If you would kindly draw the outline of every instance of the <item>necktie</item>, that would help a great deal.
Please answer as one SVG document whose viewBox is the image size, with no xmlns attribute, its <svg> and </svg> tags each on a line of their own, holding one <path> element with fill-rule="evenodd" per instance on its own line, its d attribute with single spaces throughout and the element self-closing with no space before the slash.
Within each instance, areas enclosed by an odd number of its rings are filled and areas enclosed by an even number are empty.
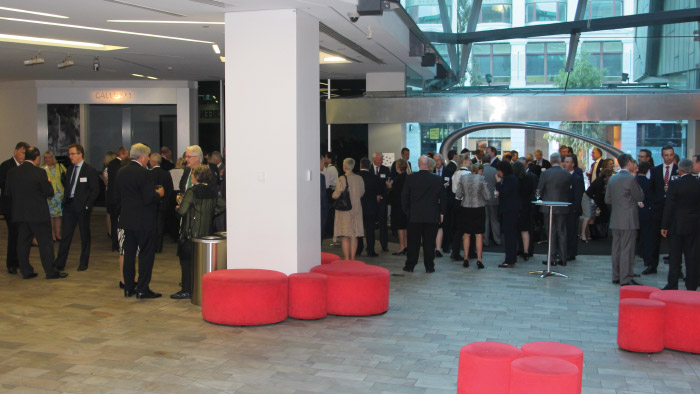
<svg viewBox="0 0 700 394">
<path fill-rule="evenodd" d="M 669 183 L 670 174 L 669 167 L 670 166 L 666 166 L 666 171 L 664 177 L 664 183 L 667 184 Z"/>
<path fill-rule="evenodd" d="M 74 166 L 74 170 L 72 174 L 70 185 L 70 193 L 69 198 L 73 198 L 74 197 L 74 193 L 75 185 L 78 169 L 79 168 L 78 166 Z"/>
<path fill-rule="evenodd" d="M 379 169 L 378 167 L 375 167 L 375 175 L 378 175 Z"/>
</svg>

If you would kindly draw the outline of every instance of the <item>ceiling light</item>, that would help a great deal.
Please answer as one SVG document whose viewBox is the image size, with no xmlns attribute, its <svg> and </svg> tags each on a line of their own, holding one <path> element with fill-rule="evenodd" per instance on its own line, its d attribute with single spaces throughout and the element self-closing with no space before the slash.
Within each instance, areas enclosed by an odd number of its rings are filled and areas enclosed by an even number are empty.
<svg viewBox="0 0 700 394">
<path fill-rule="evenodd" d="M 40 24 L 53 26 L 64 27 L 87 30 L 100 31 L 121 34 L 133 35 L 140 36 L 158 38 L 201 43 L 213 44 L 213 42 L 178 37 L 159 35 L 142 33 L 119 30 L 99 28 L 79 25 L 64 24 L 34 20 L 0 17 L 0 20 L 29 23 Z"/>
<path fill-rule="evenodd" d="M 40 57 L 40 54 L 37 54 L 36 56 L 30 59 L 24 61 L 24 65 L 26 66 L 30 66 L 39 64 L 43 64 L 45 61 L 44 59 Z"/>
<path fill-rule="evenodd" d="M 68 56 L 61 62 L 57 64 L 57 68 L 61 69 L 69 67 L 74 65 L 74 63 L 71 59 L 70 56 Z"/>
<path fill-rule="evenodd" d="M 135 23 L 158 24 L 187 24 L 208 25 L 225 25 L 225 22 L 198 21 L 176 21 L 154 20 L 107 20 L 107 22 L 118 23 Z"/>
<path fill-rule="evenodd" d="M 213 50 L 216 54 L 220 54 L 221 52 L 219 46 L 217 44 L 213 44 L 212 46 Z"/>
<path fill-rule="evenodd" d="M 7 42 L 24 44 L 39 45 L 63 47 L 95 50 L 108 51 L 128 48 L 127 47 L 115 46 L 110 46 L 102 44 L 94 43 L 71 41 L 37 37 L 23 36 L 3 34 L 0 34 L 0 42 Z"/>
<path fill-rule="evenodd" d="M 333 54 L 322 51 L 319 51 L 319 63 L 323 64 L 336 63 L 350 63 L 352 62 L 343 57 L 336 54 Z"/>
<path fill-rule="evenodd" d="M 220 56 L 220 61 L 223 63 L 225 63 L 225 56 Z"/>
<path fill-rule="evenodd" d="M 324 57 L 323 61 L 324 60 L 326 62 L 342 62 L 347 61 L 347 60 L 341 57 L 336 56 L 333 56 L 329 57 Z"/>
<path fill-rule="evenodd" d="M 151 76 L 147 76 L 146 78 L 153 80 L 157 80 L 159 78 Z"/>
<path fill-rule="evenodd" d="M 2 10 L 21 13 L 25 13 L 43 16 L 57 18 L 62 18 L 66 19 L 70 17 L 53 14 L 38 12 L 20 9 L 11 8 L 5 7 L 0 7 L 0 10 Z"/>
<path fill-rule="evenodd" d="M 137 77 L 143 78 L 144 76 L 144 75 L 132 73 L 131 75 Z"/>
</svg>

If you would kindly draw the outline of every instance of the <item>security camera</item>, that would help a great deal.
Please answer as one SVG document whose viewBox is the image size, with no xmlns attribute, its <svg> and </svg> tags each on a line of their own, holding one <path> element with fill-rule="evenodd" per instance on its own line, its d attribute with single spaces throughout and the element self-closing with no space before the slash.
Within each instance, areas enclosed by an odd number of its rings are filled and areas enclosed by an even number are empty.
<svg viewBox="0 0 700 394">
<path fill-rule="evenodd" d="M 99 58 L 97 57 L 95 57 L 93 61 L 93 69 L 95 72 L 99 71 L 100 67 Z"/>
<path fill-rule="evenodd" d="M 347 14 L 351 22 L 355 23 L 359 20 L 360 16 L 357 12 L 348 12 L 348 14 Z"/>
</svg>

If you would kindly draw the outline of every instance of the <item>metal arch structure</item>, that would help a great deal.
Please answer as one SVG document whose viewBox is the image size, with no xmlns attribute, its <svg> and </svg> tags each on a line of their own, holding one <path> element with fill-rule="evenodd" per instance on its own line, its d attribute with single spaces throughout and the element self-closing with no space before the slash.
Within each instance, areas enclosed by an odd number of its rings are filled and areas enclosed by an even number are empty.
<svg viewBox="0 0 700 394">
<path fill-rule="evenodd" d="M 441 146 L 441 156 L 447 159 L 448 153 L 460 138 L 473 132 L 490 129 L 516 129 L 535 130 L 560 134 L 579 139 L 589 143 L 616 157 L 625 152 L 613 146 L 602 141 L 567 131 L 553 128 L 524 123 L 498 122 L 492 123 L 481 123 L 472 125 L 459 129 L 448 136 L 443 142 Z"/>
</svg>

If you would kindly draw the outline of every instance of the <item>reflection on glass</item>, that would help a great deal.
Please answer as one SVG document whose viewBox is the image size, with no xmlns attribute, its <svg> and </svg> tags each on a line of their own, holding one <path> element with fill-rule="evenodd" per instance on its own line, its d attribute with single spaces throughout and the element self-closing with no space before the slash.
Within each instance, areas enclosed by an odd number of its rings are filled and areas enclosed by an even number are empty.
<svg viewBox="0 0 700 394">
<path fill-rule="evenodd" d="M 564 68 L 565 58 L 565 43 L 561 42 L 548 42 L 546 43 L 528 43 L 526 47 L 526 79 L 527 83 L 552 83 L 554 76 L 558 75 L 560 70 Z"/>
<path fill-rule="evenodd" d="M 589 0 L 586 9 L 585 15 L 584 19 L 593 18 L 601 18 L 617 16 L 623 16 L 623 0 Z"/>
<path fill-rule="evenodd" d="M 510 1 L 505 1 L 501 4 L 486 4 L 482 5 L 481 12 L 481 17 L 480 22 L 485 23 L 512 23 L 511 6 Z"/>
<path fill-rule="evenodd" d="M 543 1 L 531 0 L 526 6 L 526 23 L 541 21 L 566 21 L 566 1 Z"/>
</svg>

